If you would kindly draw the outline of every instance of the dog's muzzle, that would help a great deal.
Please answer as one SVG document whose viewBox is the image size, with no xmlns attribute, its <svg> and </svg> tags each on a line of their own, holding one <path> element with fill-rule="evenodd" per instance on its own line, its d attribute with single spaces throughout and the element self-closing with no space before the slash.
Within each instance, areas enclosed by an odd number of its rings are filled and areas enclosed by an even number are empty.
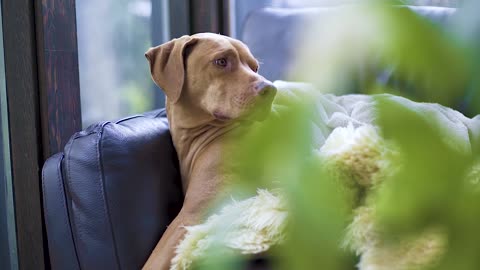
<svg viewBox="0 0 480 270">
<path fill-rule="evenodd" d="M 262 81 L 256 84 L 255 90 L 257 95 L 255 104 L 251 116 L 252 120 L 259 121 L 263 121 L 269 114 L 271 110 L 271 106 L 274 98 L 277 92 L 277 88 L 269 81 Z"/>
</svg>

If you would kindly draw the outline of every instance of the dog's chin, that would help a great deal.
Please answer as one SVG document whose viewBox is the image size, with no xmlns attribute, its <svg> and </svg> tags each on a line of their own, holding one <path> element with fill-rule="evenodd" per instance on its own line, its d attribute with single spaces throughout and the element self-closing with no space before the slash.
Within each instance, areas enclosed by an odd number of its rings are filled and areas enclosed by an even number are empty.
<svg viewBox="0 0 480 270">
<path fill-rule="evenodd" d="M 271 110 L 271 106 L 257 106 L 250 110 L 241 117 L 239 118 L 241 121 L 250 122 L 261 122 L 265 120 L 269 115 Z"/>
<path fill-rule="evenodd" d="M 259 106 L 253 106 L 245 110 L 244 112 L 237 116 L 228 115 L 219 111 L 214 111 L 212 114 L 215 119 L 220 122 L 226 123 L 237 122 L 246 123 L 261 122 L 265 120 L 269 115 L 271 111 L 272 104 L 262 104 Z"/>
</svg>

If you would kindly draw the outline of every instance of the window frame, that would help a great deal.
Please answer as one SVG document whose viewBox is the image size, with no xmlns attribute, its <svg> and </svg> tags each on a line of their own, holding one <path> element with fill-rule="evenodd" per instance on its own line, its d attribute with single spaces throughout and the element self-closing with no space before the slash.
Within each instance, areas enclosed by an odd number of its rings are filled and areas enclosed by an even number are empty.
<svg viewBox="0 0 480 270">
<path fill-rule="evenodd" d="M 45 269 L 45 257 L 41 202 L 41 197 L 39 171 L 42 163 L 41 154 L 39 106 L 39 96 L 36 90 L 38 85 L 37 73 L 35 23 L 33 2 L 26 0 L 2 0 L 3 37 L 4 41 L 5 69 L 10 143 L 10 152 L 12 181 L 14 193 L 14 200 L 17 246 L 18 269 Z"/>
</svg>

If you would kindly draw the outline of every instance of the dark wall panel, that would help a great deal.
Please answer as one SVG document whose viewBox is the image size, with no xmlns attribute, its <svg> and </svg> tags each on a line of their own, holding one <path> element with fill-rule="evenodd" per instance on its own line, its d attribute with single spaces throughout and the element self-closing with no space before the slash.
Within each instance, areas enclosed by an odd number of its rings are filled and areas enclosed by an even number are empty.
<svg viewBox="0 0 480 270">
<path fill-rule="evenodd" d="M 192 34 L 203 32 L 224 33 L 223 29 L 222 20 L 223 9 L 221 0 L 191 0 L 190 5 L 191 30 Z"/>
<path fill-rule="evenodd" d="M 19 270 L 36 269 L 41 270 L 45 268 L 45 257 L 43 243 L 40 181 L 40 170 L 42 163 L 41 154 L 39 104 L 36 53 L 36 43 L 33 0 L 2 0 L 4 44 L 7 96 L 10 129 L 12 178 L 13 182 L 18 254 L 19 264 Z"/>
<path fill-rule="evenodd" d="M 170 28 L 170 34 L 171 38 L 176 38 L 181 36 L 190 34 L 190 21 L 189 10 L 190 4 L 188 0 L 169 0 Z"/>
</svg>

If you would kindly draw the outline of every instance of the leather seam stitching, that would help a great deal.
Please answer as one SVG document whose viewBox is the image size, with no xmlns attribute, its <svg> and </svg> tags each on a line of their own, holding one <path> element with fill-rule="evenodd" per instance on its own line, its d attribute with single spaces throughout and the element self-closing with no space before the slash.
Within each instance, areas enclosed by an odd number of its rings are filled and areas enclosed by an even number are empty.
<svg viewBox="0 0 480 270">
<path fill-rule="evenodd" d="M 59 164 L 58 162 L 56 173 L 57 171 L 57 176 L 60 181 L 58 181 L 58 186 L 61 191 L 63 191 L 63 196 L 61 196 L 62 203 L 64 207 L 66 214 L 66 219 L 64 219 L 64 224 L 68 226 L 66 227 L 69 228 L 70 236 L 72 237 L 72 241 L 74 241 L 73 237 L 72 228 L 70 222 L 70 214 L 68 211 L 68 207 L 67 200 L 66 196 L 67 196 L 63 181 L 63 178 L 61 172 L 61 161 L 63 157 L 61 158 Z M 74 244 L 74 250 L 75 257 L 77 261 L 77 265 L 79 266 L 79 260 L 77 252 L 77 251 Z"/>
<path fill-rule="evenodd" d="M 70 221 L 71 225 L 71 229 L 73 238 L 75 252 L 77 255 L 79 267 L 79 270 L 83 268 L 81 264 L 82 264 L 78 254 L 78 246 L 77 248 L 78 237 L 76 227 L 75 217 L 74 217 L 73 213 L 71 198 L 69 198 L 70 203 L 68 204 L 67 205 L 67 211 L 72 213 Z M 65 184 L 65 189 L 69 194 L 69 189 L 68 182 L 71 178 L 71 152 L 73 147 L 72 146 L 74 141 L 73 139 L 70 143 L 70 147 L 68 151 L 66 162 L 67 162 L 67 181 Z"/>
<path fill-rule="evenodd" d="M 112 239 L 114 252 L 117 265 L 118 269 L 121 269 L 121 267 L 117 249 L 116 239 L 114 233 L 110 212 L 109 210 L 109 206 L 107 198 L 107 194 L 105 188 L 105 180 L 102 155 L 103 150 L 102 148 L 103 146 L 102 142 L 103 136 L 103 132 L 102 132 L 98 141 L 98 148 L 97 157 L 99 161 L 100 179 L 101 189 L 103 202 L 104 204 L 106 214 L 108 218 L 108 223 Z"/>
</svg>

